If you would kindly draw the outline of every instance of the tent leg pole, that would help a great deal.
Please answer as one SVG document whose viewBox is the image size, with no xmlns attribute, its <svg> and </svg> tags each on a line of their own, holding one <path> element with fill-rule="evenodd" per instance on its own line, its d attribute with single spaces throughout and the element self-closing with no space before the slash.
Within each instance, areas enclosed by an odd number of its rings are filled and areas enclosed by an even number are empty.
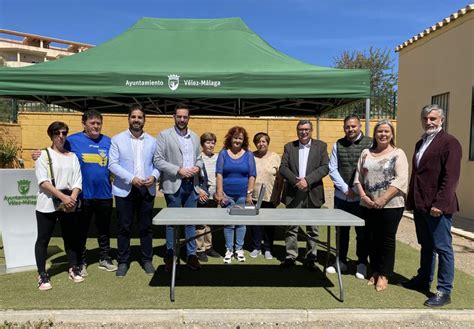
<svg viewBox="0 0 474 329">
<path fill-rule="evenodd" d="M 320 116 L 318 113 L 316 123 L 316 137 L 319 141 L 320 137 Z"/>
<path fill-rule="evenodd" d="M 370 132 L 370 98 L 368 98 L 366 99 L 365 116 L 365 135 L 368 136 L 369 136 Z"/>
</svg>

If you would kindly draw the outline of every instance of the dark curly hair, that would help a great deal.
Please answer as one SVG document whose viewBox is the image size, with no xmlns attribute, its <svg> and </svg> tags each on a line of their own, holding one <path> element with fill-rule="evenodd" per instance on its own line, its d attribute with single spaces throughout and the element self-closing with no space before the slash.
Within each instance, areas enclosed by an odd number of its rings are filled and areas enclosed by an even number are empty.
<svg viewBox="0 0 474 329">
<path fill-rule="evenodd" d="M 242 133 L 244 138 L 242 145 L 243 150 L 248 150 L 249 144 L 249 140 L 248 135 L 245 129 L 245 128 L 239 126 L 235 126 L 231 128 L 230 128 L 226 135 L 224 139 L 224 148 L 229 149 L 231 148 L 231 142 L 232 138 L 235 134 L 239 134 Z"/>
</svg>

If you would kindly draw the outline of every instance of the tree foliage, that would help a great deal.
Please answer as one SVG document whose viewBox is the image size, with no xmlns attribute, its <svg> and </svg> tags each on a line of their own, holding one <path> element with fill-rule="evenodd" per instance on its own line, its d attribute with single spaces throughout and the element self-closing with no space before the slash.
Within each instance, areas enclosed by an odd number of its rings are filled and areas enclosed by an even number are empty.
<svg viewBox="0 0 474 329">
<path fill-rule="evenodd" d="M 0 97 L 0 122 L 8 122 L 12 121 L 12 101 L 11 99 L 3 98 Z M 0 56 L 0 71 L 2 67 L 6 67 L 7 65 L 6 61 L 4 57 Z"/>
<path fill-rule="evenodd" d="M 368 51 L 343 51 L 342 54 L 334 59 L 334 67 L 344 69 L 366 69 L 370 70 L 371 97 L 371 117 L 394 117 L 396 113 L 396 95 L 397 75 L 394 71 L 394 64 L 387 49 L 383 50 L 371 47 Z M 351 110 L 356 113 L 363 114 L 365 111 L 365 104 L 357 104 L 353 105 L 349 105 L 349 109 L 345 109 L 346 111 Z"/>
</svg>

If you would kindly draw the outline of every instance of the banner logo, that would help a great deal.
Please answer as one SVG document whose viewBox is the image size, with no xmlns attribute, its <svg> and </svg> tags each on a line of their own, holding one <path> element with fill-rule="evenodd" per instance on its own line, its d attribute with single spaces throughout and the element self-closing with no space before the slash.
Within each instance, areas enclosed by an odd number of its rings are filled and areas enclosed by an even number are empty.
<svg viewBox="0 0 474 329">
<path fill-rule="evenodd" d="M 31 180 L 23 179 L 17 181 L 17 189 L 19 193 L 14 195 L 4 195 L 3 200 L 10 206 L 36 205 L 37 195 L 27 195 L 30 191 Z M 10 188 L 12 189 L 15 187 L 11 186 Z"/>
<path fill-rule="evenodd" d="M 30 186 L 31 181 L 29 180 L 21 180 L 17 181 L 18 186 L 18 190 L 21 195 L 25 195 L 29 192 Z"/>
<path fill-rule="evenodd" d="M 181 77 L 175 74 L 170 74 L 172 75 L 168 75 L 168 85 L 171 90 L 174 91 L 179 87 L 179 78 Z"/>
</svg>

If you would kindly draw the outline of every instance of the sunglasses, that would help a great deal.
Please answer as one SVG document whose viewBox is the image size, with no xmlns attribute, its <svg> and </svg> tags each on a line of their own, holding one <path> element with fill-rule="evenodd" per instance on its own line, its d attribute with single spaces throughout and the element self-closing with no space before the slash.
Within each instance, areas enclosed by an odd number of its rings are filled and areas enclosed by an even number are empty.
<svg viewBox="0 0 474 329">
<path fill-rule="evenodd" d="M 52 133 L 54 134 L 52 135 L 56 136 L 63 135 L 61 136 L 66 136 L 68 135 L 68 131 L 56 131 Z"/>
</svg>

